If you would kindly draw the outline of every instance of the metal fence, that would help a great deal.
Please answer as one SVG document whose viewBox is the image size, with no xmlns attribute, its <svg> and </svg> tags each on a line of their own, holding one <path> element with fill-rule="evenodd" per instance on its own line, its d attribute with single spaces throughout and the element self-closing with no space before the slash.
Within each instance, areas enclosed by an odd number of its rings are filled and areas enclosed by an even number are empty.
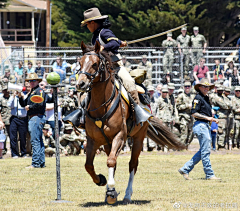
<svg viewBox="0 0 240 211">
<path fill-rule="evenodd" d="M 82 52 L 80 48 L 63 48 L 57 47 L 49 48 L 41 47 L 37 48 L 31 47 L 21 47 L 17 48 L 10 47 L 0 48 L 0 62 L 1 74 L 4 74 L 4 69 L 10 68 L 13 73 L 15 68 L 20 60 L 24 62 L 24 67 L 27 67 L 27 62 L 32 61 L 34 69 L 37 65 L 36 64 L 37 61 L 41 61 L 42 65 L 47 71 L 51 71 L 53 63 L 56 61 L 56 57 L 61 56 L 63 60 L 67 62 L 68 66 L 66 71 L 71 73 L 71 65 L 76 62 L 76 56 L 82 56 Z M 131 68 L 136 68 L 141 61 L 143 55 L 146 55 L 148 61 L 152 62 L 152 83 L 155 87 L 156 85 L 162 82 L 164 76 L 163 73 L 163 61 L 166 49 L 161 47 L 141 48 L 135 48 L 129 47 L 129 48 L 120 50 L 119 53 L 126 56 L 127 61 L 131 63 Z M 238 48 L 214 47 L 208 47 L 204 56 L 206 60 L 205 65 L 209 67 L 211 78 L 213 77 L 213 68 L 215 59 L 219 59 L 221 65 L 224 65 L 226 70 L 227 62 L 232 60 L 238 65 Z M 177 89 L 182 85 L 184 81 L 183 76 L 183 62 L 181 58 L 177 48 L 173 48 L 174 56 L 173 63 L 172 67 L 173 79 Z M 190 56 L 189 69 L 191 73 L 193 69 L 191 58 L 191 52 Z"/>
</svg>

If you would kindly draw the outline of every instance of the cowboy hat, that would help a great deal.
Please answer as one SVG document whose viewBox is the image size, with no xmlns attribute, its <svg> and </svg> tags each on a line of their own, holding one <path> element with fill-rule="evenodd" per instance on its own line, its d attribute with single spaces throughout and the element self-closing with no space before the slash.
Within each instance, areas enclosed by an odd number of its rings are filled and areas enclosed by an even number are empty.
<svg viewBox="0 0 240 211">
<path fill-rule="evenodd" d="M 210 84 L 208 81 L 208 79 L 204 78 L 199 82 L 201 83 L 196 84 L 194 87 L 195 90 L 199 92 L 199 87 L 202 86 L 208 86 L 210 91 L 212 89 L 213 89 L 215 85 L 214 84 Z"/>
<path fill-rule="evenodd" d="M 84 17 L 84 21 L 81 22 L 81 27 L 85 26 L 87 22 L 95 20 L 105 19 L 108 18 L 108 15 L 104 15 L 102 16 L 98 8 L 91 8 L 87 10 L 83 13 Z"/>
<path fill-rule="evenodd" d="M 39 76 L 35 73 L 29 73 L 26 79 L 25 80 L 25 81 L 38 80 L 39 82 L 43 80 L 42 79 L 37 77 Z"/>
</svg>

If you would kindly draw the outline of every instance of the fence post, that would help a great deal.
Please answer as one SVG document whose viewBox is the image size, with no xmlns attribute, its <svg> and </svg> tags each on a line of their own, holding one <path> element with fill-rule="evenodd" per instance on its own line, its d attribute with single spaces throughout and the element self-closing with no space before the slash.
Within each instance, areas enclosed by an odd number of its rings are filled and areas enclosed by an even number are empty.
<svg viewBox="0 0 240 211">
<path fill-rule="evenodd" d="M 180 64 L 181 78 L 181 87 L 183 87 L 183 79 L 184 81 L 183 76 L 183 70 L 184 72 L 183 67 L 183 52 L 181 52 L 180 57 Z"/>
</svg>

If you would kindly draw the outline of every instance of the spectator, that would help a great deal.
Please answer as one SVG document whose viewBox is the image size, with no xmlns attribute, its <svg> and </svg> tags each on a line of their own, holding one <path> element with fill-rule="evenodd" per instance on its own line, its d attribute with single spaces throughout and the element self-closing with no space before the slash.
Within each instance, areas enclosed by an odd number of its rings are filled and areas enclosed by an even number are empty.
<svg viewBox="0 0 240 211">
<path fill-rule="evenodd" d="M 204 36 L 200 34 L 199 33 L 199 27 L 195 26 L 193 29 L 194 35 L 191 36 L 192 50 L 192 63 L 193 67 L 197 65 L 205 52 L 206 52 L 207 42 Z"/>
<path fill-rule="evenodd" d="M 36 65 L 37 63 L 37 66 L 35 70 L 36 75 L 37 74 L 39 78 L 45 78 L 45 68 L 43 67 L 41 67 L 41 62 L 39 61 L 37 61 Z"/>
<path fill-rule="evenodd" d="M 185 26 L 181 28 L 181 33 L 183 33 L 179 35 L 176 40 L 177 40 L 179 53 L 182 57 L 184 66 L 184 78 L 189 75 L 189 67 L 190 53 L 189 49 L 190 43 L 190 37 L 191 36 L 187 35 L 187 27 Z"/>
<path fill-rule="evenodd" d="M 215 151 L 216 151 L 216 140 L 218 128 L 218 124 L 216 122 L 212 121 L 211 124 L 211 132 L 212 146 L 212 150 Z M 216 111 L 212 110 L 212 117 L 216 119 L 217 117 L 215 114 L 215 112 Z"/>
<path fill-rule="evenodd" d="M 61 57 L 57 57 L 56 61 L 53 65 L 53 71 L 59 74 L 60 76 L 60 83 L 62 83 L 62 81 L 66 79 L 66 71 L 67 63 L 64 61 L 63 61 Z"/>
<path fill-rule="evenodd" d="M 8 105 L 11 109 L 11 115 L 12 115 L 10 119 L 10 140 L 11 150 L 11 154 L 13 158 L 17 158 L 20 156 L 18 150 L 18 136 L 19 134 L 20 144 L 21 157 L 26 157 L 26 137 L 28 129 L 28 124 L 27 113 L 26 109 L 19 104 L 19 100 L 18 93 L 16 90 L 13 95 L 9 98 L 8 103 Z"/>
<path fill-rule="evenodd" d="M 220 66 L 220 60 L 218 59 L 215 60 L 215 65 L 213 67 L 213 72 L 214 70 L 213 77 L 214 81 L 218 80 L 219 79 L 224 79 L 224 68 L 221 64 Z"/>
<path fill-rule="evenodd" d="M 152 85 L 152 63 L 149 61 L 147 61 L 147 55 L 143 55 L 142 58 L 142 62 L 139 63 L 138 66 L 139 69 L 145 69 L 147 71 L 147 75 L 146 79 L 143 84 L 144 84 L 145 87 L 147 87 L 151 85 Z"/>
<path fill-rule="evenodd" d="M 27 74 L 32 73 L 34 73 L 34 70 L 32 66 L 32 62 L 29 61 L 28 64 L 27 70 Z"/>
<path fill-rule="evenodd" d="M 158 84 L 155 92 L 153 95 L 153 96 L 155 99 L 155 100 L 159 98 L 161 95 L 161 91 L 163 84 L 159 83 L 161 84 Z"/>
<path fill-rule="evenodd" d="M 39 84 L 39 87 L 43 89 L 45 92 L 46 90 L 47 82 L 43 80 L 43 82 L 42 80 Z"/>
<path fill-rule="evenodd" d="M 205 59 L 203 58 L 200 59 L 200 64 L 195 66 L 193 71 L 193 75 L 195 80 L 193 84 L 193 87 L 196 83 L 197 84 L 202 80 L 200 79 L 207 78 L 210 84 L 211 81 L 208 67 L 204 65 L 205 63 Z"/>
<path fill-rule="evenodd" d="M 229 86 L 229 78 L 230 76 L 233 72 L 234 66 L 235 66 L 233 62 L 234 61 L 229 61 L 228 63 L 228 67 L 225 72 L 224 74 L 225 80 L 223 85 L 225 86 Z"/>
<path fill-rule="evenodd" d="M 172 39 L 172 32 L 168 32 L 170 33 L 167 33 L 167 39 L 163 41 L 162 46 L 163 47 L 164 47 L 163 65 L 163 73 L 166 74 L 168 70 L 171 74 L 172 73 L 172 69 L 174 58 L 174 47 L 177 47 L 177 43 L 176 40 Z"/>
<path fill-rule="evenodd" d="M 66 116 L 71 113 L 75 110 L 76 110 L 78 106 L 78 102 L 77 100 L 74 96 L 75 87 L 71 86 L 68 89 L 68 97 L 67 97 L 63 99 L 62 108 L 62 115 L 65 116 Z"/>
<path fill-rule="evenodd" d="M 0 81 L 1 85 L 3 86 L 3 85 L 8 83 L 9 82 L 14 83 L 15 82 L 15 78 L 12 74 L 11 76 L 10 69 L 5 69 L 4 74 L 4 75 L 0 77 L 1 80 Z"/>
<path fill-rule="evenodd" d="M 23 78 L 23 65 L 22 61 L 19 61 L 18 65 L 19 66 L 15 68 L 14 73 L 15 71 L 15 76 L 16 78 L 15 83 L 22 83 L 23 81 L 22 82 Z"/>
<path fill-rule="evenodd" d="M 127 61 L 126 57 L 124 54 L 122 57 L 122 62 L 124 67 L 131 69 L 131 63 Z"/>
<path fill-rule="evenodd" d="M 240 37 L 237 42 L 236 47 L 239 48 L 238 52 L 239 56 L 239 64 L 240 62 L 240 48 L 239 49 L 240 44 Z"/>
<path fill-rule="evenodd" d="M 232 73 L 229 77 L 229 87 L 232 88 L 233 87 L 234 89 L 235 86 L 239 86 L 240 78 L 239 73 L 237 67 L 234 67 L 233 70 L 233 75 Z"/>
<path fill-rule="evenodd" d="M 10 107 L 7 104 L 7 103 L 10 97 L 10 94 L 8 90 L 7 89 L 7 85 L 5 85 L 2 89 L 3 96 L 0 99 L 0 121 L 3 122 L 6 130 L 5 131 L 5 135 L 7 131 L 8 136 L 10 136 L 10 130 L 9 132 L 10 127 L 10 123 L 11 111 Z M 7 153 L 6 140 L 4 143 L 4 149 L 3 153 L 5 154 Z"/>
<path fill-rule="evenodd" d="M 172 72 L 171 74 L 168 70 L 167 72 L 164 76 L 162 80 L 162 84 L 165 85 L 167 85 L 169 83 L 173 83 L 174 81 L 173 82 L 173 77 Z"/>
<path fill-rule="evenodd" d="M 71 80 L 73 77 L 76 81 L 76 76 L 75 76 L 78 70 L 80 70 L 81 66 L 80 65 L 80 59 L 82 59 L 78 56 L 76 59 L 76 63 L 73 64 L 71 69 L 73 74 L 73 76 L 72 74 L 69 78 L 69 85 Z"/>
<path fill-rule="evenodd" d="M 55 130 L 54 113 L 54 103 L 46 103 L 46 124 L 49 124 L 51 126 L 52 130 L 52 135 L 55 140 Z M 61 105 L 59 101 L 59 98 L 58 101 L 58 118 L 59 134 L 61 129 L 62 124 L 61 117 L 61 111 L 62 113 Z M 52 89 L 51 91 L 51 96 L 52 94 Z"/>
</svg>

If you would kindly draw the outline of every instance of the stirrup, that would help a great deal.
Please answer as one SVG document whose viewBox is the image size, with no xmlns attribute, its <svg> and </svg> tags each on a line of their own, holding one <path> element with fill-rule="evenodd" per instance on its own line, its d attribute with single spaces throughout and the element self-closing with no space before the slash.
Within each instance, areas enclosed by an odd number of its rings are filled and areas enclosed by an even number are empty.
<svg viewBox="0 0 240 211">
<path fill-rule="evenodd" d="M 153 115 L 148 112 L 140 106 L 138 104 L 134 103 L 134 109 L 136 121 L 137 126 L 140 122 L 141 124 L 145 122 L 149 119 L 149 118 L 153 116 Z"/>
</svg>

